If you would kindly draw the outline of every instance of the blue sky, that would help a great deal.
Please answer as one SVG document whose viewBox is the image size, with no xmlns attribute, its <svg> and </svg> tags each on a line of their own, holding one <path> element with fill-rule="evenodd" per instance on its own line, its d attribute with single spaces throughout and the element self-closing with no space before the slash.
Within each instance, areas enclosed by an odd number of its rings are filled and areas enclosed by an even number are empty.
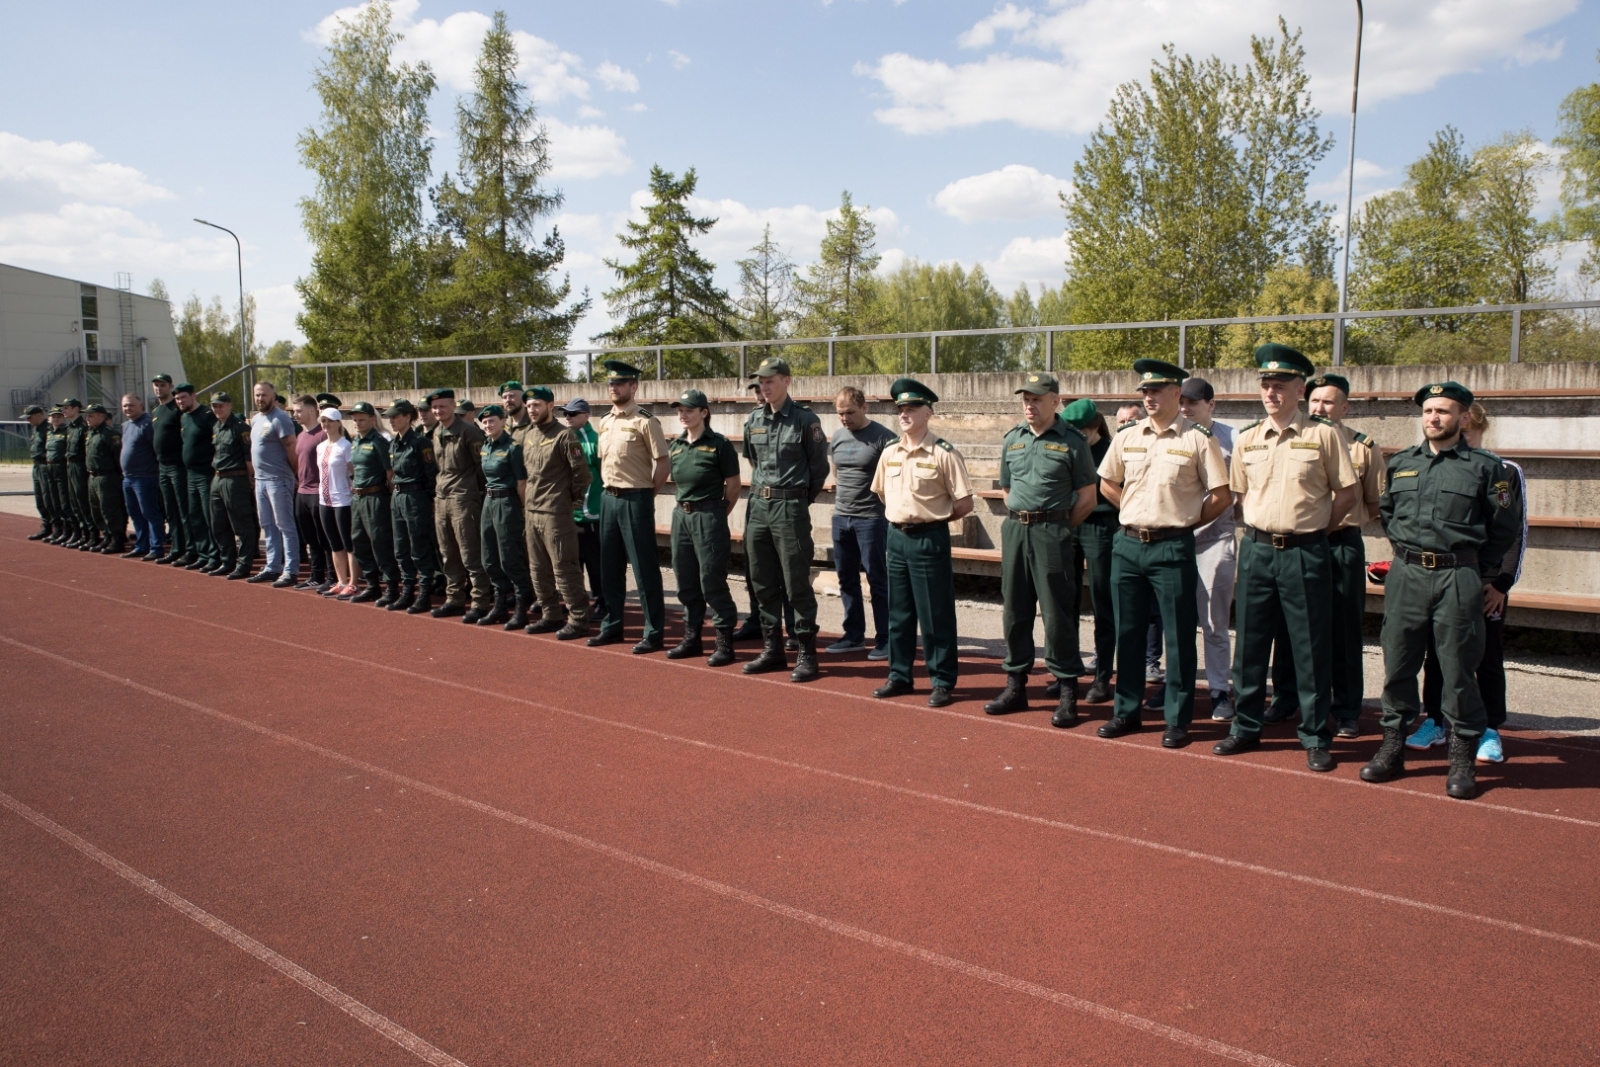
<svg viewBox="0 0 1600 1067">
<path fill-rule="evenodd" d="M 650 164 L 699 171 L 701 211 L 721 219 L 703 246 L 731 285 L 734 263 L 768 223 L 798 262 L 810 260 L 843 188 L 872 209 L 887 267 L 904 257 L 985 265 L 1002 290 L 1065 278 L 1058 194 L 1116 84 L 1142 76 L 1164 42 L 1194 54 L 1243 59 L 1250 35 L 1272 33 L 1279 15 L 1304 30 L 1316 101 L 1339 143 L 1318 175 L 1320 197 L 1342 204 L 1354 7 L 1334 0 L 1059 0 L 1035 4 L 860 0 L 742 3 L 725 0 L 593 0 L 559 3 L 505 5 L 554 148 L 554 182 L 567 196 L 559 220 L 575 285 L 592 289 L 597 307 L 574 341 L 605 328 L 603 256 L 615 254 L 614 234 L 639 202 Z M 296 203 L 312 186 L 296 155 L 295 137 L 318 118 L 310 77 L 338 4 L 286 0 L 266 5 L 167 2 L 157 6 L 77 2 L 8 6 L 0 56 L 0 261 L 109 284 L 115 271 L 128 271 L 141 292 L 159 275 L 177 297 L 235 292 L 233 242 L 190 221 L 196 215 L 234 228 L 244 240 L 245 284 L 260 301 L 259 339 L 297 338 L 293 284 L 310 262 Z M 1600 77 L 1600 4 L 1586 0 L 1369 0 L 1357 169 L 1358 196 L 1395 186 L 1435 129 L 1453 122 L 1474 145 L 1521 127 L 1550 138 L 1562 96 Z M 463 0 L 401 0 L 393 5 L 408 57 L 428 60 L 437 73 L 435 175 L 454 166 L 453 113 L 492 7 Z"/>
</svg>

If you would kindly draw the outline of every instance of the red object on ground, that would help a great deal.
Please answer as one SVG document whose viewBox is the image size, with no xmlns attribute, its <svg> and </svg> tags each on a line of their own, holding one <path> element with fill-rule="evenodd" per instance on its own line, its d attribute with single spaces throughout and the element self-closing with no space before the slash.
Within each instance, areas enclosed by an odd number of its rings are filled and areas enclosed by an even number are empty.
<svg viewBox="0 0 1600 1067">
<path fill-rule="evenodd" d="M 1367 572 L 1370 579 L 1375 584 L 1383 584 L 1391 568 L 1392 562 L 1387 560 L 1373 563 L 1367 567 Z"/>
</svg>

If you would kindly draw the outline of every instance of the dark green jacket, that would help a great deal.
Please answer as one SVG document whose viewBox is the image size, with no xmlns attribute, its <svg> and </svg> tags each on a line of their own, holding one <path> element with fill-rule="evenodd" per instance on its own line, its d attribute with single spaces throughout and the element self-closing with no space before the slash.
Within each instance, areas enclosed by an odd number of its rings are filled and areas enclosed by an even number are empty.
<svg viewBox="0 0 1600 1067">
<path fill-rule="evenodd" d="M 519 482 L 527 481 L 527 473 L 521 445 L 517 443 L 508 431 L 502 430 L 501 435 L 492 441 L 485 439 L 480 447 L 480 461 L 486 489 L 515 491 Z"/>
<path fill-rule="evenodd" d="M 85 417 L 80 414 L 77 418 L 66 423 L 67 431 L 67 455 L 69 462 L 81 464 L 85 463 L 85 439 L 88 427 Z"/>
<path fill-rule="evenodd" d="M 49 431 L 46 443 L 46 458 L 49 463 L 63 465 L 67 462 L 68 440 L 68 433 L 64 423 L 59 429 L 46 427 Z"/>
<path fill-rule="evenodd" d="M 183 413 L 174 400 L 163 404 L 155 404 L 150 413 L 153 427 L 152 444 L 158 463 L 164 466 L 184 466 L 184 446 L 182 422 Z"/>
<path fill-rule="evenodd" d="M 390 464 L 390 442 L 374 427 L 365 434 L 354 438 L 351 451 L 352 475 L 352 488 L 361 489 L 387 486 Z"/>
<path fill-rule="evenodd" d="M 431 440 L 414 428 L 409 428 L 404 434 L 398 435 L 389 443 L 389 454 L 394 486 L 422 486 L 430 495 L 434 492 L 437 469 Z"/>
<path fill-rule="evenodd" d="M 246 469 L 250 456 L 249 431 L 248 423 L 235 411 L 224 421 L 218 421 L 214 427 L 212 439 L 214 450 L 212 462 L 213 469 L 219 471 L 227 470 Z"/>
<path fill-rule="evenodd" d="M 1471 448 L 1462 437 L 1455 446 L 1435 455 L 1427 442 L 1395 454 L 1389 459 L 1379 506 L 1380 518 L 1389 540 L 1414 551 L 1455 553 L 1469 550 L 1478 553 L 1480 574 L 1491 578 L 1497 575 L 1505 555 L 1520 533 L 1520 519 L 1514 504 L 1510 477 L 1501 460 L 1492 453 Z"/>
<path fill-rule="evenodd" d="M 86 466 L 89 473 L 99 475 L 114 475 L 120 477 L 121 436 L 108 420 L 97 427 L 85 429 L 85 452 Z"/>
<path fill-rule="evenodd" d="M 830 470 L 827 440 L 817 415 L 798 404 L 790 397 L 775 411 L 770 411 L 765 404 L 757 406 L 748 417 L 744 427 L 743 451 L 752 466 L 751 485 L 753 491 L 764 487 L 806 490 L 809 500 L 814 500 L 821 491 Z"/>
<path fill-rule="evenodd" d="M 724 483 L 726 478 L 740 474 L 739 458 L 729 440 L 707 426 L 696 441 L 690 442 L 686 432 L 669 442 L 670 477 L 675 487 L 675 499 L 679 502 L 699 503 L 725 498 Z"/>
<path fill-rule="evenodd" d="M 215 448 L 213 438 L 217 420 L 210 408 L 205 406 L 198 406 L 182 415 L 181 419 L 183 464 L 188 470 L 210 472 L 213 468 L 213 463 Z"/>
<path fill-rule="evenodd" d="M 29 445 L 30 449 L 30 457 L 36 462 L 46 460 L 47 441 L 50 430 L 48 419 L 44 419 L 36 426 L 30 427 Z"/>
<path fill-rule="evenodd" d="M 1057 417 L 1043 434 L 1035 435 L 1026 422 L 1013 427 L 1003 438 L 998 486 L 1008 491 L 1006 501 L 1008 508 L 1017 511 L 1039 511 L 1070 510 L 1079 490 L 1098 481 L 1095 464 L 1086 437 L 1073 426 Z"/>
</svg>

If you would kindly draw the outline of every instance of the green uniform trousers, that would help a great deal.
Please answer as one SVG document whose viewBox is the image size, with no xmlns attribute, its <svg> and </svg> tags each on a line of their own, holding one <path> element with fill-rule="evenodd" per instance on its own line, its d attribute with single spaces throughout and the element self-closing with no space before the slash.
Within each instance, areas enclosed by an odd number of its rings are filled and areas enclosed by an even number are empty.
<svg viewBox="0 0 1600 1067">
<path fill-rule="evenodd" d="M 77 529 L 77 521 L 72 512 L 67 481 L 66 463 L 46 463 L 45 468 L 45 477 L 55 523 L 62 531 Z"/>
<path fill-rule="evenodd" d="M 1117 533 L 1116 523 L 1103 523 L 1092 520 L 1086 521 L 1075 530 L 1078 557 L 1086 570 L 1094 621 L 1094 649 L 1096 658 L 1095 679 L 1109 684 L 1112 676 L 1117 637 L 1114 610 L 1114 597 L 1111 576 L 1112 539 Z M 1075 588 L 1082 588 L 1082 576 L 1074 573 L 1073 582 Z"/>
<path fill-rule="evenodd" d="M 170 544 L 168 550 L 172 555 L 181 557 L 190 556 L 193 552 L 187 523 L 185 519 L 185 498 L 187 491 L 187 471 L 182 465 L 160 464 L 158 468 L 158 482 L 163 511 Z"/>
<path fill-rule="evenodd" d="M 67 481 L 71 507 L 79 529 L 86 533 L 98 532 L 91 510 L 89 476 L 85 465 L 68 459 L 67 468 Z"/>
<path fill-rule="evenodd" d="M 391 502 L 386 489 L 376 494 L 352 497 L 351 526 L 352 553 L 363 577 L 368 580 L 393 584 L 401 580 L 393 549 L 394 539 L 392 528 Z"/>
<path fill-rule="evenodd" d="M 817 602 L 811 583 L 811 570 L 814 548 L 809 506 L 805 500 L 764 499 L 752 492 L 748 502 L 744 531 L 744 547 L 749 560 L 749 573 L 760 609 L 763 631 L 767 634 L 782 634 L 784 600 L 785 596 L 794 612 L 792 636 L 798 639 L 812 638 L 816 633 Z"/>
<path fill-rule="evenodd" d="M 231 566 L 249 566 L 256 556 L 259 539 L 258 519 L 250 479 L 247 475 L 227 476 L 217 475 L 212 480 L 210 494 L 210 516 L 212 533 L 220 560 Z"/>
<path fill-rule="evenodd" d="M 1359 720 L 1364 696 L 1364 676 L 1362 624 L 1366 606 L 1366 564 L 1364 542 L 1358 529 L 1348 528 L 1329 535 L 1330 564 L 1332 583 L 1331 618 L 1331 718 L 1335 723 Z M 1273 704 L 1295 706 L 1298 699 L 1295 667 L 1287 627 L 1281 622 L 1272 659 Z"/>
<path fill-rule="evenodd" d="M 1002 620 L 1007 652 L 1002 668 L 1009 674 L 1025 674 L 1032 670 L 1036 654 L 1034 620 L 1041 614 L 1045 633 L 1045 664 L 1052 675 L 1059 679 L 1076 679 L 1083 671 L 1078 634 L 1078 591 L 1069 575 L 1072 549 L 1072 531 L 1065 522 L 1023 523 L 1008 517 L 1002 522 Z"/>
<path fill-rule="evenodd" d="M 644 616 L 643 639 L 647 641 L 663 640 L 665 627 L 664 591 L 661 579 L 654 520 L 655 489 L 620 490 L 614 493 L 608 489 L 602 495 L 599 527 L 601 560 L 602 595 L 607 608 L 599 626 L 603 633 L 622 629 L 626 599 L 626 570 L 632 566 Z"/>
<path fill-rule="evenodd" d="M 128 521 L 122 490 L 122 477 L 120 473 L 112 474 L 90 474 L 90 505 L 93 522 L 96 529 L 120 542 L 126 541 Z"/>
<path fill-rule="evenodd" d="M 1385 581 L 1385 608 L 1381 636 L 1385 667 L 1385 683 L 1382 695 L 1382 726 L 1408 732 L 1421 711 L 1417 678 L 1431 643 L 1436 653 L 1442 679 L 1441 710 L 1455 732 L 1466 739 L 1480 737 L 1487 725 L 1487 714 L 1476 679 L 1486 640 L 1483 585 L 1476 567 L 1428 568 L 1395 560 Z"/>
<path fill-rule="evenodd" d="M 709 606 L 714 627 L 718 630 L 737 626 L 737 608 L 729 589 L 728 580 L 731 550 L 731 539 L 726 510 L 721 501 L 713 501 L 706 505 L 695 505 L 697 510 L 687 512 L 675 505 L 671 520 L 671 559 L 679 599 L 685 610 L 685 632 L 697 633 L 702 626 Z"/>
<path fill-rule="evenodd" d="M 1192 722 L 1195 699 L 1198 611 L 1196 592 L 1198 581 L 1193 532 L 1184 532 L 1149 544 L 1119 531 L 1113 538 L 1111 581 L 1115 591 L 1115 618 L 1117 635 L 1114 716 L 1138 721 L 1143 698 L 1147 640 L 1152 599 L 1159 606 L 1167 652 L 1164 712 L 1167 725 L 1187 729 Z"/>
<path fill-rule="evenodd" d="M 924 658 L 931 686 L 954 689 L 959 674 L 956 611 L 948 523 L 940 522 L 916 526 L 906 532 L 891 524 L 886 539 L 887 582 L 889 594 L 888 623 L 889 679 L 911 683 L 920 626 Z"/>
<path fill-rule="evenodd" d="M 424 588 L 431 586 L 435 572 L 433 497 L 427 491 L 397 489 L 393 495 L 391 507 L 391 520 L 394 556 L 402 581 L 419 584 Z"/>
<path fill-rule="evenodd" d="M 32 485 L 36 507 L 41 521 L 41 528 L 48 528 L 57 522 L 48 477 L 48 463 L 34 462 L 32 469 Z"/>
<path fill-rule="evenodd" d="M 1269 660 L 1275 638 L 1285 630 L 1298 684 L 1296 688 L 1301 717 L 1298 733 L 1303 748 L 1327 748 L 1331 742 L 1329 715 L 1331 700 L 1332 597 L 1331 554 L 1326 541 L 1279 549 L 1247 537 L 1240 543 L 1235 602 L 1236 643 L 1232 677 L 1236 714 L 1231 733 L 1241 736 L 1256 736 L 1262 730 Z"/>
<path fill-rule="evenodd" d="M 569 508 L 558 512 L 524 511 L 525 535 L 534 596 L 544 617 L 552 620 L 563 618 L 561 603 L 566 605 L 565 617 L 578 629 L 589 626 L 589 598 L 584 586 L 577 527 Z"/>
<path fill-rule="evenodd" d="M 533 593 L 528 564 L 522 503 L 513 494 L 503 497 L 489 496 L 482 505 L 480 537 L 483 569 L 496 595 L 502 597 L 515 596 L 531 602 Z"/>
<path fill-rule="evenodd" d="M 466 605 L 470 591 L 472 605 L 479 610 L 488 610 L 491 599 L 491 586 L 481 563 L 481 526 L 482 500 L 476 493 L 436 498 L 434 504 L 434 534 L 440 558 L 440 568 L 447 577 L 446 598 L 450 604 Z"/>
<path fill-rule="evenodd" d="M 214 476 L 210 470 L 185 469 L 187 490 L 183 506 L 183 523 L 187 527 L 189 539 L 189 553 L 197 560 L 213 565 L 220 562 L 222 557 L 211 531 L 210 516 L 211 489 Z"/>
</svg>

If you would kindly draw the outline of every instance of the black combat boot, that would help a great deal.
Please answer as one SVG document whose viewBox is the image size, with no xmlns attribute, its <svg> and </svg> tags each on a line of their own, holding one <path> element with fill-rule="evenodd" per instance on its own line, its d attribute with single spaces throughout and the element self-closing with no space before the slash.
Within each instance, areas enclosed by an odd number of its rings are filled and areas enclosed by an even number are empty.
<svg viewBox="0 0 1600 1067">
<path fill-rule="evenodd" d="M 723 627 L 716 630 L 714 651 L 707 661 L 707 665 L 713 667 L 721 667 L 732 663 L 736 660 L 733 648 L 733 627 Z"/>
<path fill-rule="evenodd" d="M 991 715 L 999 715 L 1028 709 L 1027 688 L 1027 673 L 1009 673 L 1005 689 L 995 700 L 984 705 L 984 711 Z"/>
<path fill-rule="evenodd" d="M 524 629 L 528 624 L 528 610 L 529 602 L 527 597 L 519 595 L 515 597 L 511 617 L 504 623 L 503 630 L 510 631 Z"/>
<path fill-rule="evenodd" d="M 1449 797 L 1462 800 L 1470 800 L 1476 796 L 1475 765 L 1477 739 L 1463 737 L 1452 731 L 1448 746 L 1449 769 L 1446 781 L 1446 792 Z"/>
<path fill-rule="evenodd" d="M 381 586 L 378 582 L 368 580 L 362 590 L 350 598 L 349 603 L 356 604 L 373 603 L 379 600 L 381 593 Z"/>
<path fill-rule="evenodd" d="M 432 612 L 432 596 L 431 589 L 426 585 L 419 583 L 415 591 L 415 598 L 406 609 L 407 614 L 418 615 Z"/>
<path fill-rule="evenodd" d="M 478 626 L 490 626 L 504 623 L 509 616 L 508 608 L 509 596 L 496 593 L 492 606 L 487 613 L 482 614 L 475 621 Z"/>
<path fill-rule="evenodd" d="M 387 611 L 404 611 L 411 607 L 415 601 L 417 593 L 416 582 L 402 582 L 396 595 L 387 606 Z"/>
<path fill-rule="evenodd" d="M 784 670 L 788 668 L 787 658 L 783 648 L 783 640 L 780 629 L 772 633 L 764 635 L 764 643 L 763 650 L 757 658 L 743 665 L 742 672 L 746 674 L 757 674 Z"/>
<path fill-rule="evenodd" d="M 1405 758 L 1404 737 L 1400 729 L 1385 727 L 1383 731 L 1383 739 L 1373 759 L 1360 770 L 1361 779 L 1368 782 L 1378 783 L 1388 781 L 1403 774 Z"/>
<path fill-rule="evenodd" d="M 791 681 L 799 683 L 808 682 L 817 678 L 820 674 L 816 655 L 816 635 L 812 634 L 798 639 L 797 659 L 795 667 L 791 674 Z"/>
<path fill-rule="evenodd" d="M 1052 726 L 1059 728 L 1068 728 L 1078 721 L 1077 705 L 1078 695 L 1078 683 L 1076 678 L 1059 681 L 1059 704 L 1051 719 Z"/>
<path fill-rule="evenodd" d="M 400 596 L 400 585 L 396 583 L 384 583 L 379 585 L 381 596 L 374 602 L 374 606 L 380 609 L 386 609 Z"/>
<path fill-rule="evenodd" d="M 684 635 L 679 644 L 667 651 L 666 656 L 670 659 L 679 659 L 699 656 L 703 654 L 702 629 L 699 624 L 691 628 L 686 626 Z"/>
<path fill-rule="evenodd" d="M 732 634 L 732 641 L 740 642 L 758 639 L 763 637 L 760 620 L 759 613 L 752 610 L 745 620 Z"/>
</svg>

